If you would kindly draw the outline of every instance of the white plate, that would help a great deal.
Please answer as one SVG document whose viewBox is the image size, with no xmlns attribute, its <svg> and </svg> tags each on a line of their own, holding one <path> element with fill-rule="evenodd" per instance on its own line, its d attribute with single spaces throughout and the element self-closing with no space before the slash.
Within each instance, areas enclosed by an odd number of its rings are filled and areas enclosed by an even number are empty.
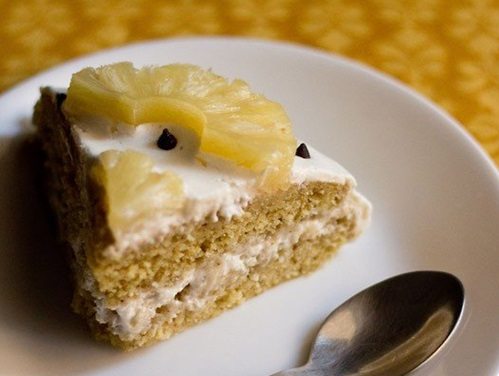
<svg viewBox="0 0 499 376">
<path fill-rule="evenodd" d="M 353 293 L 385 277 L 414 269 L 438 269 L 456 273 L 464 282 L 468 301 L 465 324 L 460 337 L 431 375 L 496 375 L 499 371 L 499 234 L 499 181 L 497 171 L 481 150 L 454 120 L 426 100 L 390 79 L 347 60 L 305 48 L 266 42 L 235 39 L 180 39 L 138 44 L 104 52 L 67 63 L 24 82 L 0 97 L 0 374 L 183 375 L 266 375 L 304 362 L 311 339 L 320 323 L 332 309 Z M 51 240 L 27 171 L 25 154 L 19 152 L 15 138 L 21 133 L 42 85 L 67 86 L 71 73 L 84 66 L 108 63 L 128 59 L 138 64 L 187 62 L 209 67 L 226 76 L 245 78 L 257 90 L 282 103 L 289 112 L 298 136 L 339 161 L 357 177 L 360 190 L 374 203 L 373 225 L 358 241 L 343 248 L 335 259 L 314 275 L 287 283 L 217 318 L 153 347 L 131 353 L 122 353 L 91 340 L 82 322 L 70 313 L 66 279 L 59 274 L 63 263 L 53 252 Z"/>
</svg>

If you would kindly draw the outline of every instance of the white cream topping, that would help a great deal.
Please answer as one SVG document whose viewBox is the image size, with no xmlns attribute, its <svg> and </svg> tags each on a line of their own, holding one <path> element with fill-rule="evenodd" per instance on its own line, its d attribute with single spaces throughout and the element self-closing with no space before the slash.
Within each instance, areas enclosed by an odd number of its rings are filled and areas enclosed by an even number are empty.
<svg viewBox="0 0 499 376">
<path fill-rule="evenodd" d="M 101 323 L 108 324 L 114 333 L 124 340 L 129 340 L 147 330 L 154 325 L 160 325 L 164 322 L 155 322 L 154 318 L 158 307 L 168 314 L 161 319 L 168 320 L 174 319 L 181 309 L 198 310 L 208 303 L 214 301 L 228 287 L 250 274 L 250 269 L 257 265 L 264 265 L 276 259 L 279 255 L 279 249 L 284 252 L 292 250 L 292 246 L 300 241 L 314 238 L 335 232 L 337 228 L 335 219 L 354 216 L 358 234 L 368 223 L 367 208 L 359 210 L 359 200 L 364 200 L 359 195 L 352 193 L 341 206 L 332 211 L 326 212 L 312 219 L 308 219 L 279 231 L 272 237 L 265 239 L 255 237 L 247 242 L 218 256 L 210 258 L 194 269 L 189 271 L 173 286 L 164 287 L 156 286 L 141 292 L 139 296 L 126 300 L 115 306 L 109 306 L 103 298 L 97 299 L 96 312 L 96 319 Z M 251 278 L 258 281 L 258 274 L 252 272 Z"/>
<path fill-rule="evenodd" d="M 232 186 L 240 186 L 255 178 L 255 174 L 245 168 L 239 168 L 231 163 L 220 158 L 201 153 L 197 154 L 199 143 L 196 136 L 188 129 L 182 126 L 159 124 L 145 124 L 134 126 L 124 124 L 110 125 L 101 121 L 99 125 L 97 119 L 90 129 L 87 123 L 80 125 L 76 124 L 77 133 L 83 146 L 90 155 L 97 156 L 106 150 L 124 150 L 131 149 L 148 155 L 155 163 L 154 170 L 158 172 L 171 171 L 177 174 L 183 181 L 186 196 L 193 199 L 201 199 L 212 197 L 216 194 L 224 194 L 226 190 Z M 178 142 L 175 148 L 168 150 L 161 150 L 156 143 L 164 128 L 168 128 L 171 133 L 175 135 Z"/>
<path fill-rule="evenodd" d="M 180 227 L 184 224 L 206 220 L 217 221 L 220 217 L 229 219 L 241 214 L 257 192 L 257 175 L 251 171 L 237 166 L 231 162 L 215 156 L 201 153 L 196 153 L 199 145 L 195 135 L 184 127 L 165 124 L 144 124 L 137 126 L 122 124 L 112 125 L 97 119 L 92 119 L 82 124 L 76 124 L 76 129 L 82 145 L 88 154 L 95 157 L 107 150 L 121 150 L 132 149 L 143 153 L 152 158 L 155 163 L 155 171 L 171 171 L 178 175 L 183 181 L 186 200 L 183 209 L 168 216 L 160 216 L 141 222 L 121 233 L 115 234 L 116 244 L 108 249 L 109 256 L 119 257 L 126 248 L 157 242 L 158 235 Z M 295 158 L 291 173 L 291 182 L 297 184 L 313 181 L 324 181 L 355 185 L 355 180 L 342 166 L 308 146 L 311 159 Z M 166 151 L 157 147 L 156 143 L 164 127 L 177 137 L 178 143 L 174 149 Z"/>
<path fill-rule="evenodd" d="M 247 169 L 239 167 L 229 161 L 204 153 L 196 154 L 198 143 L 195 136 L 185 127 L 165 124 L 144 124 L 137 126 L 122 124 L 112 126 L 96 120 L 80 125 L 76 124 L 77 133 L 83 146 L 91 156 L 96 156 L 107 150 L 122 150 L 131 149 L 144 153 L 153 159 L 155 163 L 155 170 L 160 172 L 167 170 L 172 171 L 179 175 L 184 183 L 185 193 L 188 198 L 196 199 L 211 198 L 225 194 L 228 187 L 231 191 L 234 187 L 244 189 L 253 188 L 257 178 L 256 174 Z M 306 159 L 296 156 L 291 173 L 291 181 L 298 184 L 309 181 L 321 181 L 336 182 L 342 184 L 348 181 L 354 182 L 354 178 L 339 164 L 308 146 L 312 158 Z M 168 128 L 172 134 L 176 136 L 178 143 L 174 149 L 166 151 L 157 147 L 156 143 L 164 128 Z M 92 123 L 91 128 L 87 123 Z"/>
<path fill-rule="evenodd" d="M 353 176 L 349 172 L 336 162 L 322 154 L 308 145 L 307 146 L 311 157 L 310 159 L 306 159 L 299 157 L 295 157 L 291 173 L 291 182 L 295 184 L 300 184 L 315 181 L 329 182 L 341 184 L 350 184 L 355 187 L 356 182 Z"/>
</svg>

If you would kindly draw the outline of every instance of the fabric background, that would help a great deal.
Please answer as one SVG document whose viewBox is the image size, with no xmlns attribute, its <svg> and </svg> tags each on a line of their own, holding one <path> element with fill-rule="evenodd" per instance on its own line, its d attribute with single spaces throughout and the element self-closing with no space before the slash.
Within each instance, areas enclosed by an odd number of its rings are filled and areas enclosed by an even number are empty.
<svg viewBox="0 0 499 376">
<path fill-rule="evenodd" d="M 356 59 L 396 77 L 437 103 L 459 120 L 484 148 L 499 167 L 499 0 L 218 0 L 99 0 L 0 0 L 0 93 L 31 75 L 71 58 L 98 50 L 135 41 L 183 35 L 237 35 L 289 41 L 317 47 Z"/>
</svg>

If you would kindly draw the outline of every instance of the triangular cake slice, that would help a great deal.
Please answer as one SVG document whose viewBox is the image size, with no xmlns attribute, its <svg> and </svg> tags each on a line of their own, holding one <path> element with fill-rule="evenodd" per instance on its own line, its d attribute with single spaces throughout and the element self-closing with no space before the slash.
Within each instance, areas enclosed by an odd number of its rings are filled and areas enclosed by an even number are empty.
<svg viewBox="0 0 499 376">
<path fill-rule="evenodd" d="M 86 318 L 96 337 L 125 349 L 133 349 L 161 340 L 221 313 L 282 282 L 312 272 L 325 263 L 342 244 L 355 238 L 368 224 L 371 205 L 355 190 L 356 182 L 346 170 L 308 145 L 298 144 L 292 134 L 289 120 L 281 106 L 252 91 L 242 80 L 230 81 L 194 66 L 182 65 L 136 69 L 130 64 L 123 63 L 76 72 L 67 93 L 43 87 L 34 115 L 38 138 L 44 150 L 49 202 L 56 216 L 61 240 L 68 245 L 75 284 L 73 308 Z"/>
</svg>

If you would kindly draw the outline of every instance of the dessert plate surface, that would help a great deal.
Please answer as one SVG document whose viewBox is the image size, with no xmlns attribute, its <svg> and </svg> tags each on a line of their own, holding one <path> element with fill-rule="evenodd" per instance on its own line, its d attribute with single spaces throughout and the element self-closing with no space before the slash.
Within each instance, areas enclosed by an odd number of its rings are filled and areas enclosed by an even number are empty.
<svg viewBox="0 0 499 376">
<path fill-rule="evenodd" d="M 322 321 L 334 307 L 356 292 L 377 281 L 402 272 L 421 269 L 444 270 L 455 274 L 464 282 L 467 300 L 462 328 L 439 364 L 425 374 L 440 376 L 498 375 L 499 370 L 499 179 L 497 171 L 485 154 L 455 121 L 431 103 L 390 78 L 348 60 L 302 47 L 251 40 L 216 38 L 196 38 L 157 41 L 127 46 L 71 61 L 32 78 L 0 96 L 0 374 L 17 375 L 43 374 L 228 376 L 265 375 L 305 362 L 310 343 Z M 129 59 L 138 65 L 183 62 L 198 64 L 227 76 L 244 78 L 256 89 L 284 105 L 292 120 L 298 137 L 340 162 L 357 178 L 360 191 L 373 202 L 374 209 L 371 227 L 355 242 L 344 247 L 333 260 L 315 274 L 284 284 L 219 317 L 155 346 L 130 353 L 123 353 L 92 340 L 83 324 L 69 309 L 69 289 L 64 263 L 56 252 L 41 200 L 33 186 L 34 177 L 29 167 L 32 156 L 20 141 L 29 130 L 29 120 L 40 86 L 67 87 L 71 73 L 85 66 L 109 63 Z"/>
</svg>

